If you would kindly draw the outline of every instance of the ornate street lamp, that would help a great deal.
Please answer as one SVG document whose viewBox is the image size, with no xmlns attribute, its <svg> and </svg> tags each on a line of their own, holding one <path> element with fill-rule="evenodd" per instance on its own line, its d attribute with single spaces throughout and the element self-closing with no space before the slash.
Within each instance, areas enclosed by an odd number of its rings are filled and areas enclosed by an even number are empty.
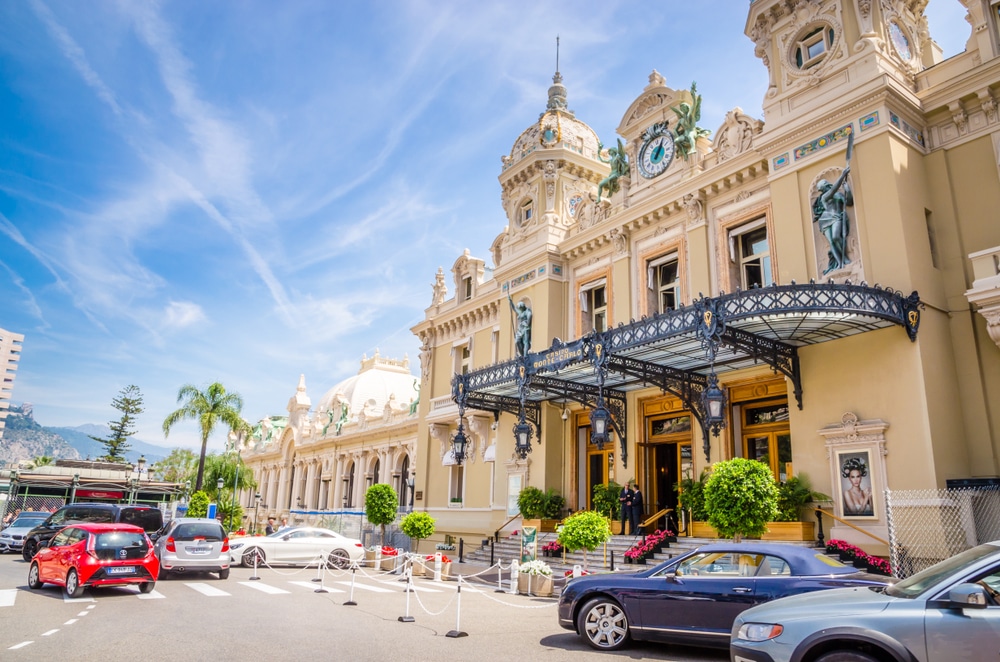
<svg viewBox="0 0 1000 662">
<path fill-rule="evenodd" d="M 533 431 L 531 425 L 526 422 L 523 408 L 520 413 L 520 420 L 513 428 L 515 443 L 515 451 L 519 458 L 524 460 L 531 451 L 531 439 Z"/>
<path fill-rule="evenodd" d="M 459 425 L 457 430 L 451 441 L 452 445 L 453 453 L 455 460 L 458 465 L 462 464 L 466 457 L 466 451 L 468 440 L 464 432 L 464 418 L 459 417 Z"/>
<path fill-rule="evenodd" d="M 596 445 L 599 450 L 603 450 L 604 444 L 609 441 L 609 435 L 608 426 L 611 416 L 610 412 L 605 406 L 602 394 L 599 391 L 597 406 L 590 412 L 591 434 L 591 442 Z"/>
<path fill-rule="evenodd" d="M 705 411 L 705 426 L 710 429 L 713 435 L 718 437 L 721 428 L 725 426 L 726 395 L 719 387 L 717 375 L 713 371 L 709 374 L 707 387 L 703 392 L 701 397 L 703 406 Z"/>
</svg>

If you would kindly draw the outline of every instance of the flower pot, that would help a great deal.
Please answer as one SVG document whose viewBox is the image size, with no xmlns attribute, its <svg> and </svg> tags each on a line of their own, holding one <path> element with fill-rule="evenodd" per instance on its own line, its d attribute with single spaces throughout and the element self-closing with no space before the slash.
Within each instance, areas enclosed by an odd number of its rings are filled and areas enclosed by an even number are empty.
<svg viewBox="0 0 1000 662">
<path fill-rule="evenodd" d="M 412 576 L 426 576 L 428 572 L 428 568 L 422 561 L 418 560 L 414 560 L 412 563 Z"/>
<path fill-rule="evenodd" d="M 690 523 L 691 537 L 708 538 L 718 538 L 718 533 L 708 522 L 698 521 L 693 521 Z"/>
<path fill-rule="evenodd" d="M 796 541 L 810 541 L 815 539 L 815 522 L 769 522 L 767 525 L 767 531 L 761 536 L 761 540 Z"/>
<path fill-rule="evenodd" d="M 536 575 L 525 573 L 518 573 L 518 593 L 527 594 L 540 597 L 547 597 L 552 595 L 552 579 L 551 575 Z"/>
<path fill-rule="evenodd" d="M 842 563 L 851 564 L 853 563 L 854 558 L 853 554 L 846 552 L 838 552 L 839 559 Z"/>
</svg>

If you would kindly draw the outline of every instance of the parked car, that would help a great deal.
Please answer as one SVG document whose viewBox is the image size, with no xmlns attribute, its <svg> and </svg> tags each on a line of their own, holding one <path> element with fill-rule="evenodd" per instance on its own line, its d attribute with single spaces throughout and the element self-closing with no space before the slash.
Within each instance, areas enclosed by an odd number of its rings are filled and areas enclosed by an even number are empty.
<svg viewBox="0 0 1000 662">
<path fill-rule="evenodd" d="M 21 552 L 25 535 L 33 528 L 47 519 L 51 513 L 44 511 L 23 511 L 9 525 L 0 532 L 0 553 L 15 552 Z"/>
<path fill-rule="evenodd" d="M 73 598 L 80 597 L 86 587 L 137 584 L 142 593 L 152 592 L 159 573 L 159 564 L 149 539 L 141 528 L 133 525 L 116 523 L 83 523 L 65 527 L 56 533 L 32 559 L 28 575 L 28 588 L 38 589 L 47 583 L 64 587 L 66 595 Z"/>
<path fill-rule="evenodd" d="M 74 503 L 65 505 L 53 513 L 43 522 L 29 531 L 25 536 L 22 548 L 22 557 L 26 562 L 31 560 L 42 544 L 52 538 L 59 530 L 70 524 L 92 522 L 125 523 L 140 526 L 148 535 L 163 527 L 163 517 L 160 510 L 149 506 L 123 505 L 104 503 Z"/>
<path fill-rule="evenodd" d="M 562 591 L 558 607 L 559 624 L 564 628 L 577 631 L 591 647 L 600 650 L 615 650 L 624 646 L 632 639 L 724 648 L 728 646 L 733 621 L 739 613 L 755 605 L 788 595 L 846 586 L 884 586 L 891 578 L 868 574 L 825 555 L 820 550 L 792 545 L 742 542 L 710 544 L 639 573 L 587 575 L 570 580 Z"/>
<path fill-rule="evenodd" d="M 820 596 L 810 595 L 788 597 L 744 612 L 735 620 L 731 634 L 731 659 L 740 662 L 771 662 L 829 660 L 864 662 L 927 662 L 943 660 L 982 660 L 995 658 L 1000 628 L 1000 540 L 968 550 L 889 586 L 829 591 Z"/>
<path fill-rule="evenodd" d="M 159 560 L 162 573 L 217 572 L 220 579 L 227 579 L 230 573 L 230 541 L 221 524 L 216 519 L 198 518 L 179 518 L 171 521 L 158 533 L 154 545 L 156 555 Z"/>
<path fill-rule="evenodd" d="M 275 532 L 268 536 L 247 537 L 233 541 L 230 545 L 231 561 L 246 566 L 253 566 L 256 557 L 258 565 L 269 564 L 313 564 L 325 559 L 328 564 L 340 568 L 348 567 L 352 562 L 363 560 L 364 548 L 360 540 L 345 537 L 338 533 L 327 529 L 310 527 L 292 527 Z"/>
</svg>

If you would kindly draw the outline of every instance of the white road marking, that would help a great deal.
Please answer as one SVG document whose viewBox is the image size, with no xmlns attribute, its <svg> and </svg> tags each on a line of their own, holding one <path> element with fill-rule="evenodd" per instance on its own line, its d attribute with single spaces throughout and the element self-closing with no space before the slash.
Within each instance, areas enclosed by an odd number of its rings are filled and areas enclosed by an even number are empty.
<svg viewBox="0 0 1000 662">
<path fill-rule="evenodd" d="M 314 591 L 320 587 L 320 583 L 301 581 L 289 581 L 289 583 L 298 586 L 309 589 Z M 328 592 L 335 593 L 342 593 L 346 592 L 341 589 L 330 587 L 328 584 L 323 586 Z"/>
<path fill-rule="evenodd" d="M 15 598 L 20 589 L 5 589 L 0 591 L 0 607 L 13 606 L 15 603 Z"/>
<path fill-rule="evenodd" d="M 21 648 L 30 644 L 35 643 L 32 641 L 26 641 L 15 645 L 8 648 L 8 650 L 15 650 Z"/>
<path fill-rule="evenodd" d="M 64 592 L 63 597 L 65 603 L 75 603 L 94 602 L 94 598 L 90 597 L 70 598 Z"/>
<path fill-rule="evenodd" d="M 90 609 L 94 609 L 96 606 L 96 604 L 95 604 L 87 607 L 88 611 Z"/>
<path fill-rule="evenodd" d="M 269 594 L 288 594 L 289 591 L 260 582 L 239 582 L 240 585 L 247 586 L 256 590 Z"/>
<path fill-rule="evenodd" d="M 70 620 L 64 623 L 64 625 L 71 625 L 77 622 L 78 619 L 70 619 Z"/>
<path fill-rule="evenodd" d="M 58 629 L 52 629 L 42 634 L 41 636 L 49 636 L 58 632 L 60 630 Z"/>
<path fill-rule="evenodd" d="M 204 595 L 211 597 L 216 597 L 229 596 L 232 595 L 207 583 L 185 583 L 185 585 Z"/>
<path fill-rule="evenodd" d="M 154 590 L 146 594 L 141 593 L 138 586 L 126 586 L 125 589 L 135 594 L 140 599 L 162 599 L 167 597 L 155 590 Z"/>
<path fill-rule="evenodd" d="M 391 593 L 396 591 L 385 588 L 373 586 L 355 582 L 354 586 L 358 589 L 366 590 L 378 593 Z M 339 581 L 336 583 L 350 587 L 351 581 Z"/>
<path fill-rule="evenodd" d="M 78 617 L 83 617 L 87 616 L 89 612 L 88 611 L 84 611 L 77 614 Z"/>
<path fill-rule="evenodd" d="M 441 590 L 436 588 L 432 588 L 421 586 L 416 583 L 412 583 L 411 585 L 414 591 L 421 592 L 441 592 Z M 400 586 L 403 592 L 405 592 L 406 583 L 397 584 L 396 581 L 389 581 L 379 581 L 384 584 Z"/>
</svg>

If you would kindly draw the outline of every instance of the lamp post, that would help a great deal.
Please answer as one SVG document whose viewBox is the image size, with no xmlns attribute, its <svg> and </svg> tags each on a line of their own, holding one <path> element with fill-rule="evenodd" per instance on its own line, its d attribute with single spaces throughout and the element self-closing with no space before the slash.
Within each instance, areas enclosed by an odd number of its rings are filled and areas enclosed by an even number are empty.
<svg viewBox="0 0 1000 662">
<path fill-rule="evenodd" d="M 255 502 L 255 509 L 253 529 L 253 533 L 256 534 L 257 530 L 257 526 L 258 518 L 259 508 L 261 504 L 261 495 L 258 491 L 254 496 Z"/>
</svg>

